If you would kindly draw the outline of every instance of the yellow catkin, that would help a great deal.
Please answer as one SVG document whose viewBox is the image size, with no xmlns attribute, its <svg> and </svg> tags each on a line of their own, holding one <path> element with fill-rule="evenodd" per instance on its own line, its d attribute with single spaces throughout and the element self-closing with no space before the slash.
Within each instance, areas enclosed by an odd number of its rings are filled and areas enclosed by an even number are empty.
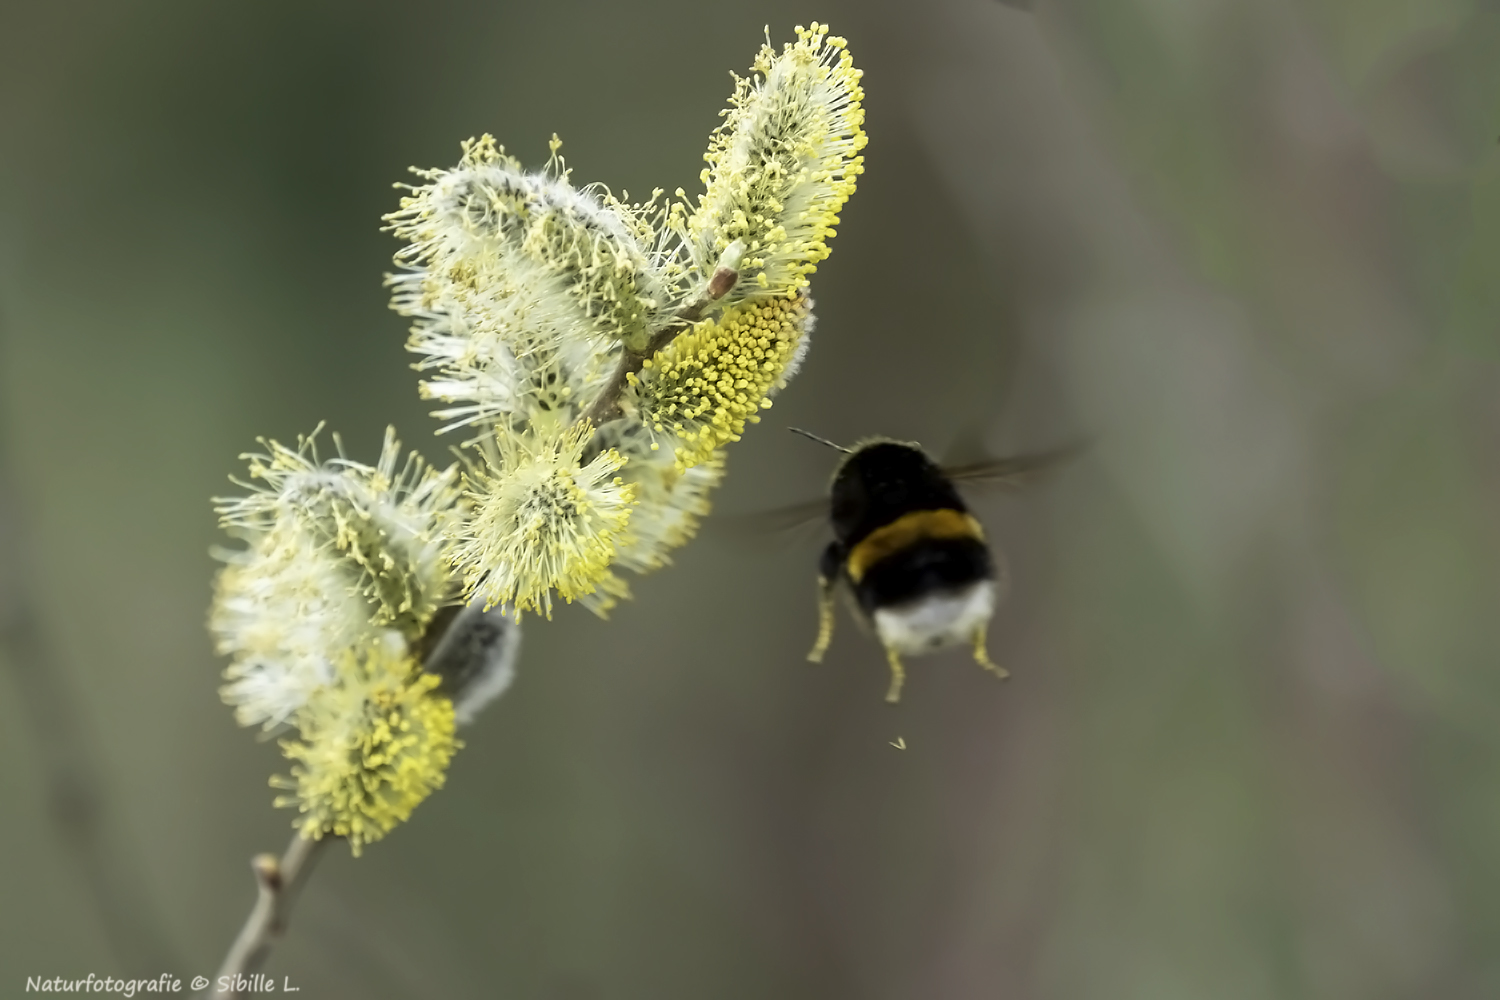
<svg viewBox="0 0 1500 1000">
<path fill-rule="evenodd" d="M 365 844 L 378 840 L 409 816 L 418 804 L 442 784 L 453 753 L 462 745 L 454 736 L 454 711 L 450 699 L 433 692 L 439 678 L 421 673 L 400 644 L 377 642 L 361 651 L 348 651 L 336 666 L 337 681 L 317 693 L 296 717 L 302 738 L 283 742 L 284 754 L 294 762 L 291 778 L 272 778 L 272 785 L 292 792 L 275 800 L 278 806 L 295 806 L 304 816 L 297 824 L 305 837 L 339 836 L 346 838 L 357 857 Z"/>
<path fill-rule="evenodd" d="M 392 430 L 387 431 L 379 462 L 371 467 L 342 457 L 320 462 L 312 435 L 301 439 L 295 449 L 264 439 L 265 452 L 248 455 L 252 485 L 247 495 L 217 500 L 224 527 L 247 544 L 242 550 L 222 554 L 228 564 L 217 580 L 209 622 L 219 652 L 233 656 L 222 693 L 243 725 L 280 725 L 304 702 L 309 691 L 330 679 L 329 664 L 341 653 L 393 627 L 410 641 L 420 637 L 437 609 L 457 595 L 458 583 L 443 556 L 446 537 L 460 521 L 458 469 L 433 470 L 412 453 L 404 456 Z"/>
<path fill-rule="evenodd" d="M 633 385 L 641 420 L 658 433 L 670 433 L 675 440 L 676 465 L 680 472 L 709 460 L 719 448 L 740 438 L 746 423 L 757 420 L 757 411 L 770 405 L 768 397 L 795 356 L 809 309 L 805 296 L 771 298 L 741 303 L 682 335 L 647 364 Z"/>
<path fill-rule="evenodd" d="M 626 461 L 616 450 L 604 450 L 585 463 L 581 455 L 593 432 L 586 424 L 552 434 L 525 438 L 499 431 L 485 448 L 484 463 L 467 477 L 474 514 L 456 538 L 450 557 L 464 575 L 466 591 L 490 606 L 506 604 L 551 615 L 553 589 L 567 602 L 594 593 L 606 578 L 635 503 L 635 488 L 614 475 Z"/>
<path fill-rule="evenodd" d="M 789 294 L 806 287 L 809 276 L 829 253 L 828 240 L 834 236 L 841 208 L 853 192 L 864 165 L 861 153 L 867 142 L 863 121 L 861 71 L 854 67 L 844 39 L 828 34 L 828 27 L 815 22 L 808 28 L 797 27 L 798 41 L 785 45 L 780 53 L 763 46 L 749 78 L 739 78 L 723 123 L 712 137 L 701 179 L 707 189 L 685 224 L 697 259 L 707 268 L 736 240 L 745 248 L 732 299 L 759 294 Z"/>
<path fill-rule="evenodd" d="M 709 495 L 724 477 L 724 454 L 720 452 L 690 469 L 679 470 L 671 459 L 652 461 L 631 459 L 625 470 L 636 489 L 638 505 L 632 514 L 627 534 L 621 545 L 617 564 L 642 574 L 657 569 L 671 562 L 668 553 L 685 544 L 695 536 L 700 521 L 711 509 Z"/>
</svg>

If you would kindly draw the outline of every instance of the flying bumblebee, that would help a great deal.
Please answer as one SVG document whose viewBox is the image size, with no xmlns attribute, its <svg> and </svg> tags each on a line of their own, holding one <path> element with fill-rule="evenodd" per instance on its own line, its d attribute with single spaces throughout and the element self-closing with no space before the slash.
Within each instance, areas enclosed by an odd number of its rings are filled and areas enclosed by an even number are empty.
<svg viewBox="0 0 1500 1000">
<path fill-rule="evenodd" d="M 977 664 L 1003 680 L 1009 673 L 989 659 L 985 642 L 988 623 L 1006 588 L 1004 561 L 993 552 L 978 520 L 970 513 L 955 484 L 961 482 L 985 482 L 1014 487 L 1035 479 L 1081 451 L 1079 445 L 943 470 L 918 445 L 881 438 L 867 439 L 848 449 L 794 427 L 798 433 L 846 454 L 832 478 L 828 500 L 784 512 L 805 519 L 809 513 L 826 513 L 834 536 L 822 554 L 819 569 L 819 632 L 807 659 L 820 663 L 831 640 L 835 619 L 835 599 L 841 583 L 846 587 L 856 613 L 872 628 L 885 651 L 892 676 L 885 701 L 898 703 L 905 677 L 902 659 L 969 643 Z"/>
</svg>

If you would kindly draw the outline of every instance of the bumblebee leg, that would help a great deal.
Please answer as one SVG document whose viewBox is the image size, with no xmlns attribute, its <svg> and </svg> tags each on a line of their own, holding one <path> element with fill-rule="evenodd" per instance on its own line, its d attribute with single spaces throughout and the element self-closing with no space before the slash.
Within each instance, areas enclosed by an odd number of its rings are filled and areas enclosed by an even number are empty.
<svg viewBox="0 0 1500 1000">
<path fill-rule="evenodd" d="M 1001 680 L 1009 678 L 1009 671 L 991 661 L 987 653 L 986 642 L 987 626 L 981 625 L 975 634 L 973 652 L 976 663 L 984 669 L 994 674 Z"/>
<path fill-rule="evenodd" d="M 814 646 L 806 658 L 811 662 L 820 663 L 830 643 L 835 623 L 835 600 L 834 596 L 835 582 L 827 577 L 819 575 L 819 632 Z"/>
<path fill-rule="evenodd" d="M 887 658 L 891 673 L 891 681 L 885 700 L 892 705 L 899 702 L 902 688 L 904 684 L 905 673 L 899 654 L 894 648 L 886 647 Z"/>
</svg>

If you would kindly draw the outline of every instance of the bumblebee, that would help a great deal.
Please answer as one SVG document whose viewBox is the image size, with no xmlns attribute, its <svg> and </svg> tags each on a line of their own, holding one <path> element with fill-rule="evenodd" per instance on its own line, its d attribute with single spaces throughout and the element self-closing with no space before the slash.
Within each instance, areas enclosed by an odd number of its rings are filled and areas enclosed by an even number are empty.
<svg viewBox="0 0 1500 1000">
<path fill-rule="evenodd" d="M 982 526 L 969 510 L 955 484 L 964 481 L 988 481 L 1009 486 L 1022 485 L 1077 453 L 1077 446 L 944 470 L 917 445 L 877 437 L 846 449 L 800 429 L 792 430 L 846 454 L 833 476 L 825 509 L 834 537 L 823 552 L 819 567 L 819 632 L 808 659 L 820 663 L 831 640 L 835 621 L 835 597 L 842 584 L 857 614 L 871 627 L 886 652 L 891 676 L 886 702 L 898 703 L 906 675 L 901 657 L 920 655 L 969 643 L 976 663 L 1000 679 L 1010 674 L 990 660 L 986 646 L 987 627 L 1008 583 L 1003 561 L 991 549 Z"/>
</svg>

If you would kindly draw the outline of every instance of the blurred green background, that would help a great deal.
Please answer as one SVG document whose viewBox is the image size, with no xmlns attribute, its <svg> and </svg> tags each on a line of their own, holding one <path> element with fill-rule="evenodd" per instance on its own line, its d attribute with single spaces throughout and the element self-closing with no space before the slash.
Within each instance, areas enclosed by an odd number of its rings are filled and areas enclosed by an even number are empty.
<svg viewBox="0 0 1500 1000">
<path fill-rule="evenodd" d="M 534 166 L 557 130 L 577 182 L 696 191 L 705 137 L 768 27 L 777 45 L 814 18 L 847 36 L 867 87 L 868 168 L 814 289 L 821 323 L 804 373 L 732 454 L 718 509 L 751 512 L 817 494 L 833 456 L 782 429 L 796 424 L 841 441 L 883 432 L 943 450 L 970 428 L 997 454 L 1093 434 L 1092 452 L 1044 490 L 979 504 L 1016 580 L 990 646 L 1015 679 L 998 686 L 958 653 L 916 662 L 900 709 L 886 707 L 881 652 L 843 618 L 827 663 L 813 669 L 815 539 L 747 548 L 707 532 L 605 624 L 577 607 L 529 624 L 518 683 L 468 734 L 444 789 L 358 861 L 336 848 L 316 873 L 269 968 L 312 997 L 741 998 L 1492 998 L 1500 985 L 1500 3 L 1471 0 L 1052 0 L 1034 18 L 989 0 L 756 4 L 60 2 L 0 6 L 0 445 L 6 478 L 0 581 L 0 994 L 20 994 L 26 975 L 211 973 L 253 901 L 249 856 L 285 845 L 291 816 L 270 806 L 278 750 L 233 725 L 204 626 L 218 532 L 210 505 L 258 434 L 290 441 L 325 418 L 357 458 L 373 459 L 385 425 L 441 461 L 381 279 L 398 244 L 378 228 L 408 165 L 451 165 L 462 139 L 488 130 Z"/>
</svg>

